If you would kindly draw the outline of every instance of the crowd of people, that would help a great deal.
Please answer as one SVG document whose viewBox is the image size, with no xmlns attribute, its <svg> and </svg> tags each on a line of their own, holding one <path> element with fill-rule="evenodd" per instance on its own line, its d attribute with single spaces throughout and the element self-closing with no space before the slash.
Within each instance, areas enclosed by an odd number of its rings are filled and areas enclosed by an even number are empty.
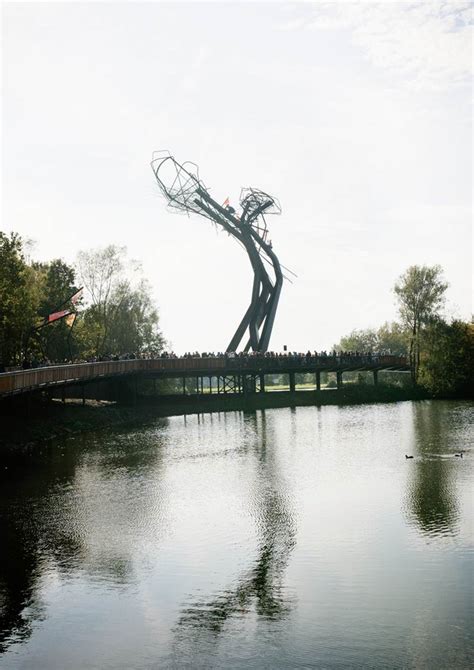
<svg viewBox="0 0 474 670">
<path fill-rule="evenodd" d="M 254 351 L 244 352 L 187 352 L 182 356 L 178 356 L 173 352 L 163 352 L 160 358 L 220 358 L 233 359 L 235 358 L 248 360 L 261 359 L 279 359 L 287 361 L 304 363 L 322 359 L 352 360 L 356 359 L 373 360 L 382 356 L 389 356 L 394 355 L 391 351 L 385 350 L 378 352 L 340 351 L 333 350 L 329 352 L 325 350 L 319 352 L 309 350 L 305 353 L 299 352 L 275 352 L 271 351 L 263 352 Z"/>
<path fill-rule="evenodd" d="M 157 356 L 153 356 L 148 353 L 125 353 L 121 355 L 105 355 L 83 359 L 79 359 L 56 361 L 51 361 L 47 358 L 39 360 L 33 359 L 25 359 L 21 367 L 16 369 L 27 369 L 43 367 L 54 365 L 65 365 L 102 362 L 109 361 L 138 360 L 148 360 L 156 358 L 167 359 L 179 359 L 214 358 L 230 360 L 237 362 L 252 364 L 258 361 L 287 363 L 303 365 L 316 362 L 322 364 L 336 362 L 347 364 L 358 362 L 369 363 L 377 362 L 383 356 L 394 356 L 390 349 L 378 352 L 340 351 L 309 351 L 305 353 L 292 351 L 276 352 L 272 351 L 258 352 L 251 351 L 247 352 L 187 352 L 183 355 L 178 355 L 172 351 L 165 351 Z M 0 372 L 12 371 L 12 369 L 7 370 L 0 366 Z"/>
<path fill-rule="evenodd" d="M 239 367 L 255 365 L 257 363 L 265 365 L 274 365 L 283 366 L 289 364 L 293 366 L 303 366 L 311 364 L 326 365 L 340 364 L 345 365 L 358 364 L 370 364 L 380 362 L 382 357 L 393 356 L 399 356 L 388 350 L 374 352 L 368 351 L 364 352 L 356 351 L 309 351 L 305 353 L 292 351 L 276 352 L 271 351 L 263 352 L 254 351 L 244 352 L 188 352 L 181 356 L 177 356 L 174 352 L 164 352 L 159 356 L 163 359 L 184 359 L 215 358 L 237 363 Z"/>
<path fill-rule="evenodd" d="M 22 370 L 34 369 L 51 366 L 93 363 L 108 361 L 131 360 L 139 359 L 148 360 L 153 357 L 148 354 L 142 353 L 138 354 L 134 353 L 127 353 L 120 355 L 106 355 L 81 359 L 76 358 L 53 361 L 46 357 L 40 359 L 32 358 L 25 358 L 23 361 L 21 366 L 4 367 L 0 361 L 0 373 Z"/>
</svg>

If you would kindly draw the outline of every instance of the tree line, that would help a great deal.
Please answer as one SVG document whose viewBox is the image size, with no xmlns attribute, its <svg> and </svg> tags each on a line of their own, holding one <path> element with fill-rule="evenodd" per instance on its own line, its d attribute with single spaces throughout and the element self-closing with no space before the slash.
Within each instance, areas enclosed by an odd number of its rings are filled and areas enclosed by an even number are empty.
<svg viewBox="0 0 474 670">
<path fill-rule="evenodd" d="M 111 245 L 103 249 L 79 252 L 75 266 L 58 259 L 45 263 L 29 261 L 26 252 L 26 244 L 18 234 L 12 233 L 8 235 L 0 231 L 0 368 L 30 364 L 36 361 L 67 362 L 73 360 L 87 360 L 116 355 L 158 355 L 163 349 L 164 339 L 159 327 L 158 313 L 153 303 L 150 285 L 143 277 L 139 265 L 127 258 L 126 248 Z M 60 318 L 48 324 L 48 317 L 59 309 L 72 313 L 73 318 Z M 82 295 L 76 303 L 70 300 L 77 294 Z M 84 293 L 78 293 L 83 286 Z"/>
<path fill-rule="evenodd" d="M 449 322 L 443 318 L 441 313 L 448 285 L 444 280 L 442 268 L 438 265 L 432 266 L 421 266 L 415 265 L 410 267 L 400 276 L 393 289 L 398 306 L 399 320 L 391 323 L 386 323 L 377 329 L 354 330 L 349 335 L 342 337 L 340 341 L 334 348 L 338 351 L 389 351 L 394 354 L 407 356 L 411 369 L 412 383 L 423 387 L 432 394 L 440 396 L 453 395 L 468 397 L 473 396 L 474 358 L 474 325 L 455 318 Z"/>
<path fill-rule="evenodd" d="M 28 260 L 25 241 L 16 233 L 8 235 L 0 231 L 0 370 L 37 361 L 61 363 L 76 360 L 93 360 L 127 354 L 157 356 L 164 350 L 165 342 L 159 326 L 159 316 L 153 302 L 150 285 L 143 277 L 139 264 L 128 259 L 126 248 L 112 245 L 99 249 L 79 252 L 74 266 L 58 258 L 47 263 Z M 377 329 L 354 330 L 333 347 L 337 351 L 387 351 L 409 357 L 413 383 L 422 386 L 435 395 L 472 395 L 472 380 L 474 368 L 474 325 L 460 320 L 445 321 L 441 314 L 447 287 L 441 266 L 415 266 L 410 267 L 400 277 L 393 288 L 399 310 L 399 321 L 384 324 Z M 48 323 L 48 317 L 59 308 L 78 316 Z M 83 286 L 84 294 L 78 302 L 72 300 Z"/>
</svg>

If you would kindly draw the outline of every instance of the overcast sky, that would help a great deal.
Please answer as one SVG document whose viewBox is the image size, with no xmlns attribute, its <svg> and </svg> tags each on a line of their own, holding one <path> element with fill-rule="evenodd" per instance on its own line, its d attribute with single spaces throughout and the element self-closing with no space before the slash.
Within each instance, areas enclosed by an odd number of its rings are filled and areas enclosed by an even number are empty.
<svg viewBox="0 0 474 670">
<path fill-rule="evenodd" d="M 131 257 L 141 261 L 159 307 L 162 329 L 177 351 L 225 349 L 250 299 L 252 272 L 244 251 L 200 216 L 183 217 L 169 212 L 157 189 L 149 163 L 153 149 L 169 149 L 177 159 L 198 162 L 202 178 L 216 200 L 237 203 L 241 186 L 255 186 L 280 198 L 283 215 L 269 218 L 273 247 L 282 262 L 299 276 L 284 285 L 270 348 L 327 349 L 354 328 L 373 327 L 397 317 L 392 288 L 398 276 L 411 264 L 442 264 L 449 284 L 447 314 L 467 318 L 471 316 L 472 238 L 472 113 L 470 69 L 472 54 L 472 8 L 469 2 L 388 3 L 108 3 L 3 3 L 3 228 L 35 240 L 34 257 L 44 260 L 61 257 L 72 263 L 78 250 L 114 244 L 127 245 Z"/>
</svg>

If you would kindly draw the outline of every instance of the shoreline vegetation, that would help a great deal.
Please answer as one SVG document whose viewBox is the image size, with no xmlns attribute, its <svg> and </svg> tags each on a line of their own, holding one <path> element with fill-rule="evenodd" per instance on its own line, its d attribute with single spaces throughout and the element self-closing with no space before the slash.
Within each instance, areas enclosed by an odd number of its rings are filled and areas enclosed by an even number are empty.
<svg viewBox="0 0 474 670">
<path fill-rule="evenodd" d="M 370 386 L 348 385 L 340 390 L 330 389 L 319 391 L 279 391 L 262 394 L 257 393 L 244 397 L 230 394 L 226 396 L 163 396 L 152 399 L 140 396 L 135 405 L 125 405 L 107 401 L 87 400 L 84 405 L 77 399 L 65 401 L 40 398 L 31 400 L 28 407 L 18 407 L 6 416 L 1 417 L 0 447 L 4 449 L 30 447 L 59 438 L 64 438 L 84 432 L 145 424 L 159 418 L 182 415 L 231 411 L 251 411 L 262 409 L 307 406 L 337 405 L 342 406 L 433 399 L 432 395 L 418 387 L 406 388 L 380 384 L 376 387 Z"/>
<path fill-rule="evenodd" d="M 300 390 L 308 381 L 304 374 L 296 375 L 296 391 L 282 390 L 286 385 L 285 375 L 273 375 L 272 393 L 222 396 L 137 395 L 133 405 L 122 405 L 89 399 L 83 407 L 81 400 L 58 401 L 31 394 L 24 398 L 0 398 L 0 449 L 6 444 L 28 444 L 85 431 L 141 422 L 161 417 L 191 413 L 332 404 L 343 405 L 437 398 L 474 398 L 473 378 L 474 362 L 474 324 L 458 320 L 446 321 L 440 316 L 447 285 L 440 266 L 413 265 L 402 274 L 393 288 L 399 310 L 399 321 L 384 324 L 377 329 L 354 330 L 334 344 L 329 356 L 372 356 L 376 352 L 409 358 L 411 374 L 391 385 L 385 384 L 381 373 L 376 387 L 367 383 L 363 374 L 346 373 L 344 387 L 336 390 L 334 380 L 328 383 L 328 372 L 321 372 L 321 386 L 332 385 L 320 391 Z M 105 248 L 79 252 L 75 267 L 58 258 L 44 263 L 29 259 L 27 242 L 15 233 L 8 235 L 0 231 L 0 373 L 15 368 L 25 369 L 76 362 L 176 356 L 160 329 L 158 311 L 154 303 L 150 284 L 142 277 L 136 262 L 128 259 L 126 248 L 110 245 Z M 262 352 L 262 355 L 304 358 L 306 353 L 288 352 L 283 353 Z M 172 383 L 162 384 L 161 393 L 168 394 L 176 390 Z M 183 357 L 203 356 L 197 352 Z"/>
</svg>

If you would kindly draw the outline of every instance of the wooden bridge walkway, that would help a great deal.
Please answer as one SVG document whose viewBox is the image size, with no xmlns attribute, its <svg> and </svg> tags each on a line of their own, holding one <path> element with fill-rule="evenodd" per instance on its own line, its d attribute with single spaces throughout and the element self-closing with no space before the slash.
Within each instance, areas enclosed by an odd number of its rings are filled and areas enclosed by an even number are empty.
<svg viewBox="0 0 474 670">
<path fill-rule="evenodd" d="M 295 357 L 289 356 L 278 357 L 248 356 L 238 356 L 142 359 L 110 361 L 51 366 L 0 373 L 0 398 L 25 393 L 83 384 L 95 381 L 123 378 L 153 378 L 157 379 L 176 378 L 183 380 L 183 390 L 185 378 L 196 378 L 202 390 L 204 378 L 217 380 L 215 386 L 218 393 L 235 392 L 239 393 L 265 391 L 265 375 L 276 374 L 288 374 L 290 390 L 295 390 L 295 374 L 300 373 L 315 373 L 316 388 L 320 389 L 320 372 L 336 372 L 338 387 L 342 385 L 343 372 L 372 371 L 376 384 L 379 370 L 406 371 L 410 369 L 405 357 L 386 355 L 364 355 Z"/>
</svg>

